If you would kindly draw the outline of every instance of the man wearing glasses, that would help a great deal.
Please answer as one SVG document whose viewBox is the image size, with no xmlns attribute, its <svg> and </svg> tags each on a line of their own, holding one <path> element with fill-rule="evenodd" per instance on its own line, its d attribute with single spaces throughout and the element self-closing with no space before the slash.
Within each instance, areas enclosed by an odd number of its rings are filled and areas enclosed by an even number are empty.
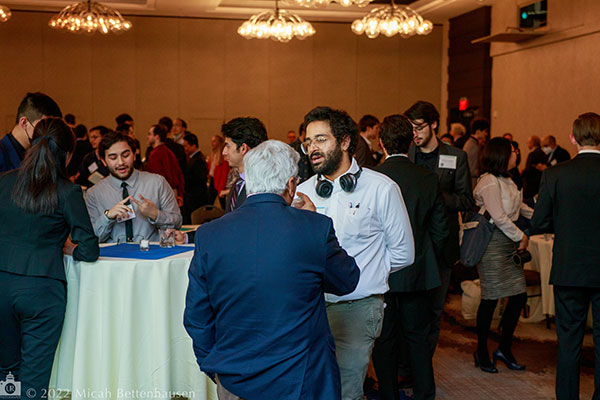
<svg viewBox="0 0 600 400">
<path fill-rule="evenodd" d="M 19 168 L 27 150 L 30 146 L 31 140 L 35 126 L 40 120 L 49 117 L 53 117 L 62 118 L 62 113 L 56 102 L 48 96 L 39 92 L 34 93 L 27 93 L 19 105 L 17 113 L 16 124 L 10 133 L 4 136 L 0 142 L 0 172 L 3 172 Z"/>
<path fill-rule="evenodd" d="M 439 141 L 436 135 L 439 122 L 439 115 L 434 105 L 424 101 L 418 101 L 407 110 L 404 114 L 411 122 L 413 126 L 413 139 L 414 145 L 409 150 L 409 159 L 424 168 L 437 174 L 445 205 L 446 215 L 448 223 L 449 236 L 444 251 L 444 256 L 440 266 L 440 278 L 442 282 L 441 286 L 432 290 L 430 297 L 432 311 L 436 318 L 432 321 L 429 339 L 431 350 L 431 356 L 433 356 L 439 336 L 442 313 L 450 278 L 451 269 L 460 257 L 458 212 L 472 209 L 475 205 L 472 195 L 471 176 L 465 152 Z M 409 370 L 399 371 L 400 375 L 410 376 Z"/>
<path fill-rule="evenodd" d="M 317 212 L 331 217 L 340 244 L 356 261 L 361 273 L 357 287 L 352 293 L 342 296 L 326 294 L 327 314 L 336 347 L 336 356 L 340 370 L 343 400 L 360 400 L 363 395 L 363 385 L 373 345 L 382 328 L 384 303 L 383 295 L 388 289 L 387 281 L 390 272 L 409 266 L 414 262 L 414 243 L 410 222 L 400 189 L 390 178 L 373 170 L 361 168 L 353 157 L 358 138 L 358 129 L 356 124 L 346 112 L 325 107 L 316 107 L 305 116 L 306 138 L 302 146 L 316 174 L 297 187 L 304 202 L 313 201 Z"/>
</svg>

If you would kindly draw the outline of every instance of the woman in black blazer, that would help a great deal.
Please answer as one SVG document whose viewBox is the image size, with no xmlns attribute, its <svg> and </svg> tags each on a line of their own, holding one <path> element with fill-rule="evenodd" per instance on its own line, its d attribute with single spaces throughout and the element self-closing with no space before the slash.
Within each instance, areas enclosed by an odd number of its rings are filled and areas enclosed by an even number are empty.
<svg viewBox="0 0 600 400">
<path fill-rule="evenodd" d="M 75 146 L 75 139 L 71 130 L 60 118 L 46 118 L 37 124 L 34 131 L 32 144 L 26 155 L 21 168 L 0 176 L 0 322 L 0 380 L 4 380 L 10 372 L 21 385 L 21 395 L 25 398 L 34 399 L 46 397 L 54 355 L 60 337 L 66 306 L 66 279 L 63 262 L 63 253 L 72 254 L 75 260 L 94 261 L 99 257 L 98 241 L 93 230 L 80 187 L 70 183 L 66 176 L 66 164 Z"/>
</svg>

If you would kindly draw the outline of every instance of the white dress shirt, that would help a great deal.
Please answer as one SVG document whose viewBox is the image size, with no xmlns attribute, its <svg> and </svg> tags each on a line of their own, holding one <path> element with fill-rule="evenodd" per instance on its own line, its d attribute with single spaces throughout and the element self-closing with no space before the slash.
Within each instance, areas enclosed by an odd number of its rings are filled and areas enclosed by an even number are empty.
<svg viewBox="0 0 600 400">
<path fill-rule="evenodd" d="M 522 202 L 522 193 L 511 179 L 507 177 L 497 177 L 491 174 L 487 173 L 480 177 L 474 191 L 474 196 L 477 206 L 485 205 L 486 209 L 489 213 L 495 225 L 508 237 L 515 242 L 519 242 L 523 237 L 524 233 L 513 222 L 518 220 L 520 214 L 529 219 L 530 219 L 534 210 Z"/>
<path fill-rule="evenodd" d="M 358 179 L 357 186 L 354 191 L 349 193 L 342 190 L 339 183 L 339 176 L 333 183 L 334 187 L 332 195 L 328 198 L 322 198 L 316 194 L 317 174 L 298 186 L 298 191 L 307 195 L 315 205 L 318 212 L 332 218 L 335 231 L 340 244 L 355 260 L 361 272 L 360 279 L 355 291 L 345 296 L 326 295 L 327 302 L 335 302 L 362 299 L 376 294 L 383 294 L 389 289 L 387 281 L 390 273 L 413 264 L 415 251 L 412 231 L 409 219 L 400 189 L 394 181 L 382 174 L 365 168 Z M 348 171 L 354 173 L 360 169 L 356 160 L 352 158 L 352 164 Z"/>
</svg>

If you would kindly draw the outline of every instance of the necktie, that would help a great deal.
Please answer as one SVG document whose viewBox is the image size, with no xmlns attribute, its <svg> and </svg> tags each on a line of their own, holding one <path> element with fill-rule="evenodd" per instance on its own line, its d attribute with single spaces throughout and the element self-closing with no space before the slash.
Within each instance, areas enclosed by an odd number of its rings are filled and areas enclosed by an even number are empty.
<svg viewBox="0 0 600 400">
<path fill-rule="evenodd" d="M 126 241 L 129 242 L 133 242 L 133 233 L 132 220 L 130 219 L 125 222 L 126 226 Z M 122 182 L 121 187 L 123 188 L 122 197 L 124 199 L 128 197 L 129 195 L 127 188 L 127 184 L 126 182 Z M 128 201 L 124 204 L 129 205 L 130 201 Z"/>
<path fill-rule="evenodd" d="M 238 179 L 235 184 L 233 190 L 234 188 L 231 199 L 231 211 L 235 210 L 236 208 L 238 196 L 242 186 L 244 184 L 244 180 L 242 179 Z"/>
</svg>

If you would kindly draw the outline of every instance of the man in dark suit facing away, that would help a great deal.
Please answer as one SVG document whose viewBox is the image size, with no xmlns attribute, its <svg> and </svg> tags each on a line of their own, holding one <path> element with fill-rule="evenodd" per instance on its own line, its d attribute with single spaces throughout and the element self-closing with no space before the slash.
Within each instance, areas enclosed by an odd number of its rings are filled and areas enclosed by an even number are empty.
<svg viewBox="0 0 600 400">
<path fill-rule="evenodd" d="M 248 198 L 236 211 L 201 226 L 197 231 L 195 253 L 189 269 L 189 285 L 183 322 L 193 341 L 193 347 L 201 369 L 216 380 L 219 399 L 253 399 L 302 400 L 324 399 L 339 400 L 341 396 L 340 376 L 335 354 L 335 348 L 326 313 L 324 292 L 344 295 L 354 291 L 359 279 L 360 272 L 354 260 L 338 244 L 331 219 L 315 212 L 290 207 L 296 188 L 299 154 L 284 142 L 269 140 L 246 153 L 244 160 Z"/>
<path fill-rule="evenodd" d="M 374 169 L 388 176 L 398 184 L 402 192 L 411 223 L 415 245 L 415 261 L 413 265 L 391 274 L 388 281 L 390 289 L 385 295 L 385 308 L 382 332 L 375 345 L 372 356 L 378 379 L 380 396 L 384 400 L 399 400 L 399 391 L 397 379 L 398 361 L 402 354 L 406 354 L 412 368 L 414 399 L 435 399 L 435 386 L 432 362 L 432 355 L 428 340 L 431 321 L 428 296 L 430 290 L 440 286 L 439 263 L 448 234 L 445 207 L 436 174 L 416 165 L 409 160 L 407 154 L 413 139 L 413 128 L 408 118 L 400 115 L 392 115 L 385 118 L 381 125 L 380 136 L 380 144 L 384 152 L 385 162 Z"/>
<path fill-rule="evenodd" d="M 453 147 L 438 140 L 436 134 L 439 122 L 439 114 L 433 104 L 425 101 L 418 101 L 407 110 L 404 114 L 411 122 L 413 126 L 413 139 L 414 145 L 409 149 L 408 158 L 416 164 L 437 174 L 446 209 L 446 215 L 448 222 L 449 236 L 445 246 L 443 260 L 439 270 L 442 283 L 430 296 L 432 310 L 436 316 L 432 324 L 430 336 L 430 343 L 433 356 L 439 336 L 442 315 L 451 273 L 451 269 L 460 257 L 458 212 L 473 209 L 475 204 L 472 193 L 472 182 L 466 153 L 462 150 Z"/>
<path fill-rule="evenodd" d="M 556 313 L 556 328 L 558 340 L 558 357 L 556 377 L 556 399 L 561 400 L 579 399 L 579 379 L 581 350 L 588 310 L 591 302 L 594 325 L 594 338 L 596 359 L 595 372 L 595 388 L 593 399 L 600 398 L 600 339 L 600 253 L 597 248 L 600 241 L 599 223 L 600 219 L 600 166 L 600 115 L 593 113 L 581 114 L 574 122 L 571 140 L 577 147 L 578 155 L 571 160 L 545 170 L 541 179 L 539 196 L 531 222 L 531 233 L 554 233 L 553 256 L 550 283 L 554 285 L 554 294 Z"/>
</svg>

